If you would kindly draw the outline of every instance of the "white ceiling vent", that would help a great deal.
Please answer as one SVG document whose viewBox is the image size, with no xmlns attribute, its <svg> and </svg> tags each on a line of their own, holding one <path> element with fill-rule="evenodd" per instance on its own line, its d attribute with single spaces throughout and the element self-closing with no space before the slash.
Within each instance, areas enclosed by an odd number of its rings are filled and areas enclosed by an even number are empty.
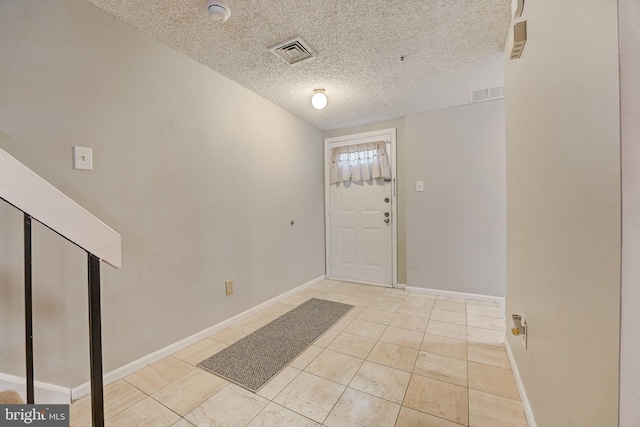
<svg viewBox="0 0 640 427">
<path fill-rule="evenodd" d="M 286 41 L 270 47 L 268 48 L 272 53 L 280 58 L 287 63 L 291 65 L 297 64 L 303 61 L 316 57 L 317 55 L 311 48 L 308 43 L 299 36 Z"/>
<path fill-rule="evenodd" d="M 504 97 L 504 86 L 498 86 L 496 87 L 486 88 L 477 90 L 469 91 L 469 103 L 474 103 L 497 99 Z"/>
</svg>

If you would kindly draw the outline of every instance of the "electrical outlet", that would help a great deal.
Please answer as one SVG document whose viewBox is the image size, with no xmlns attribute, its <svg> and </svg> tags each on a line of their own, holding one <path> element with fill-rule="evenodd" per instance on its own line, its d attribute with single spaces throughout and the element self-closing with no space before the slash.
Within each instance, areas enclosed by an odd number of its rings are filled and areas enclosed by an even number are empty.
<svg viewBox="0 0 640 427">
<path fill-rule="evenodd" d="M 233 280 L 229 280 L 225 281 L 225 291 L 227 296 L 232 295 L 234 291 L 233 288 Z"/>
</svg>

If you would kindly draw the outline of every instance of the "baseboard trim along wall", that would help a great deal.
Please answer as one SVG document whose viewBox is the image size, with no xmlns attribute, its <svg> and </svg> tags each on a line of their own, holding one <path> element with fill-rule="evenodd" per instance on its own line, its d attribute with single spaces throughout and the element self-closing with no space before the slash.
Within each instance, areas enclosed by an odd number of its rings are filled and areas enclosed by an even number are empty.
<svg viewBox="0 0 640 427">
<path fill-rule="evenodd" d="M 51 384 L 38 381 L 34 381 L 34 399 L 36 403 L 59 404 L 69 404 L 71 401 L 71 389 Z M 13 390 L 17 391 L 25 402 L 27 401 L 26 396 L 26 382 L 25 378 L 13 376 L 8 374 L 0 373 L 0 390 Z"/>
<path fill-rule="evenodd" d="M 514 377 L 523 407 L 526 419 L 529 427 L 537 427 L 534 417 L 532 409 L 529 401 L 527 395 L 524 385 L 520 376 L 519 371 L 508 340 L 506 336 L 504 344 L 513 373 Z"/>
<path fill-rule="evenodd" d="M 301 290 L 311 286 L 325 279 L 327 275 L 323 275 L 293 289 L 255 306 L 243 312 L 163 348 L 129 363 L 108 373 L 104 374 L 104 384 L 105 386 L 155 362 L 187 347 L 233 324 L 256 313 Z M 90 382 L 86 382 L 71 389 L 70 398 L 74 401 L 85 395 L 90 394 Z"/>
<path fill-rule="evenodd" d="M 498 304 L 504 318 L 505 312 L 505 297 L 500 297 L 477 294 L 459 292 L 442 290 L 425 288 L 408 286 L 405 285 L 405 291 L 410 292 L 421 293 L 442 296 L 482 301 L 495 302 Z"/>
</svg>

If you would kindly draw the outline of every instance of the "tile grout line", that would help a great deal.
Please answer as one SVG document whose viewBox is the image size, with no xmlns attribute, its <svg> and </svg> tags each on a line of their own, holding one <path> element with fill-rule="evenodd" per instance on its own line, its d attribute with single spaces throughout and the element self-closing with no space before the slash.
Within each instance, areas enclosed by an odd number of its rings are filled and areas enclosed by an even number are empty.
<svg viewBox="0 0 640 427">
<path fill-rule="evenodd" d="M 392 311 L 382 310 L 379 308 L 370 308 L 370 305 L 375 303 L 377 301 L 381 302 L 385 300 L 384 296 L 396 297 L 397 293 L 388 293 L 384 291 L 378 293 L 376 297 L 366 305 L 361 306 L 356 304 L 351 304 L 358 308 L 362 307 L 362 310 L 352 321 L 357 319 L 384 326 L 384 329 L 381 335 L 376 338 L 375 342 L 371 348 L 363 358 L 344 353 L 338 350 L 332 350 L 342 354 L 362 360 L 354 375 L 350 378 L 347 385 L 344 385 L 312 373 L 305 370 L 323 351 L 329 349 L 328 347 L 342 334 L 351 334 L 343 330 L 337 332 L 336 336 L 328 342 L 326 346 L 322 347 L 319 353 L 314 356 L 305 366 L 304 368 L 299 370 L 295 368 L 298 371 L 294 377 L 290 379 L 279 392 L 275 395 L 273 399 L 264 399 L 268 402 L 249 422 L 249 423 L 256 419 L 269 404 L 270 403 L 286 409 L 295 413 L 307 419 L 310 419 L 308 417 L 279 404 L 274 401 L 288 386 L 292 382 L 299 376 L 301 372 L 305 372 L 310 375 L 317 377 L 324 380 L 333 382 L 342 386 L 344 386 L 344 389 L 323 420 L 322 423 L 323 424 L 336 407 L 337 404 L 342 398 L 350 387 L 351 384 L 362 368 L 365 362 L 369 362 L 373 364 L 387 367 L 391 369 L 398 369 L 391 366 L 382 365 L 376 362 L 367 360 L 378 343 L 386 343 L 386 341 L 382 341 L 382 338 L 389 329 L 393 321 L 400 312 L 407 316 L 417 319 L 422 319 L 422 317 L 413 315 L 411 312 L 407 313 L 401 312 L 399 311 L 406 302 L 411 294 L 411 292 L 406 292 L 404 297 L 397 307 L 395 303 L 386 305 L 387 307 L 395 307 Z M 395 328 L 405 331 L 414 332 L 418 332 L 422 334 L 422 338 L 419 344 L 416 357 L 413 362 L 412 368 L 409 372 L 409 381 L 405 387 L 401 402 L 400 404 L 386 398 L 374 395 L 367 392 L 354 389 L 364 394 L 399 406 L 399 410 L 395 422 L 398 422 L 402 408 L 405 407 L 403 403 L 406 397 L 411 379 L 414 376 L 421 376 L 415 373 L 417 362 L 424 344 L 429 325 L 434 319 L 431 317 L 435 308 L 435 304 L 440 301 L 452 304 L 464 304 L 465 308 L 464 312 L 465 318 L 465 333 L 466 359 L 467 377 L 466 381 L 467 387 L 467 400 L 468 406 L 467 417 L 468 419 L 467 426 L 470 422 L 470 401 L 469 370 L 470 363 L 469 354 L 468 327 L 471 327 L 468 324 L 468 301 L 464 300 L 462 302 L 456 301 L 439 300 L 436 298 L 433 305 L 429 309 L 429 315 L 426 319 L 425 331 L 415 329 L 408 327 L 392 326 Z M 392 314 L 391 318 L 387 322 L 381 321 L 381 322 L 359 318 L 359 317 L 365 309 L 375 310 Z M 168 409 L 173 413 L 180 417 L 180 420 L 185 420 L 185 422 L 190 423 L 188 420 L 159 401 L 154 398 L 151 394 L 148 394 L 124 378 L 125 382 L 143 394 L 143 398 L 135 402 L 116 414 L 112 415 L 110 418 L 125 411 L 142 400 L 146 397 L 151 397 L 153 401 L 159 403 L 164 407 Z M 482 365 L 509 371 L 513 374 L 512 369 L 509 369 L 482 362 L 474 362 Z M 347 298 L 349 297 L 358 298 L 358 289 L 355 289 L 345 294 Z M 472 327 L 475 328 L 496 332 L 505 332 L 501 330 L 474 326 Z M 329 289 L 324 291 L 316 298 L 322 298 L 322 293 L 327 293 L 340 284 L 336 284 Z M 502 320 L 504 319 L 482 314 L 474 315 L 474 316 L 485 317 Z M 432 414 L 419 410 L 413 409 L 415 411 L 442 419 L 445 419 Z M 187 373 L 177 378 L 162 387 L 166 387 L 189 373 Z M 389 343 L 403 348 L 412 349 L 412 347 L 406 347 L 405 345 L 394 343 Z M 227 383 L 224 387 L 205 400 L 205 401 L 214 396 L 222 390 L 229 386 Z M 172 357 L 183 362 L 189 363 L 181 359 L 177 358 L 173 354 L 166 357 Z M 434 334 L 451 339 L 458 339 L 444 335 Z M 384 306 L 386 304 L 378 303 L 376 307 Z M 455 325 L 456 323 L 443 321 L 443 323 L 447 323 Z M 493 393 L 483 392 L 492 395 L 502 397 L 499 395 L 494 395 Z M 441 381 L 448 384 L 454 384 L 447 381 Z M 499 347 L 498 343 L 492 346 Z M 504 397 L 504 399 L 515 400 Z M 488 345 L 493 345 L 490 343 L 485 343 Z M 195 365 L 188 364 L 192 367 Z M 446 312 L 450 310 L 442 310 Z M 364 289 L 364 286 L 359 289 Z M 355 335 L 361 337 L 360 335 L 354 334 Z M 291 366 L 291 363 L 286 366 Z M 210 338 L 209 336 L 204 339 Z M 402 369 L 399 370 L 406 372 Z M 418 304 L 416 307 L 420 307 Z M 198 407 L 198 404 L 194 409 Z M 327 332 L 331 330 L 330 328 Z"/>
</svg>

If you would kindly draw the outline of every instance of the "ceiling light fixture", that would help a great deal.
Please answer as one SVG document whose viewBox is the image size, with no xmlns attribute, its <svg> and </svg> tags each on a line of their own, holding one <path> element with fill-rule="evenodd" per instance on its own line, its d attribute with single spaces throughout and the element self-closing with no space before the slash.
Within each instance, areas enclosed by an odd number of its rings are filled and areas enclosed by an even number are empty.
<svg viewBox="0 0 640 427">
<path fill-rule="evenodd" d="M 324 89 L 314 89 L 314 94 L 311 99 L 311 103 L 314 108 L 320 110 L 325 108 L 327 104 L 328 100 L 326 95 Z"/>
<path fill-rule="evenodd" d="M 209 0 L 206 5 L 209 14 L 212 19 L 217 22 L 224 22 L 229 18 L 230 14 L 230 9 L 227 4 L 220 1 L 214 0 Z"/>
</svg>

